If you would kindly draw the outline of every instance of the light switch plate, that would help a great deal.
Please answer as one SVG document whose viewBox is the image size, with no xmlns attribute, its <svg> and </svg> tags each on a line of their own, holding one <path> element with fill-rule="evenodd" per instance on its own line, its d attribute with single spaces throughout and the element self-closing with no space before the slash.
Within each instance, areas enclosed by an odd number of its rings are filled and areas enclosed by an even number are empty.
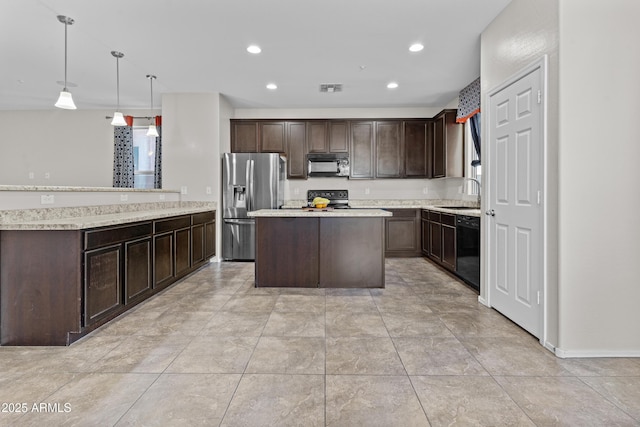
<svg viewBox="0 0 640 427">
<path fill-rule="evenodd" d="M 121 194 L 120 196 L 120 200 L 121 202 L 125 202 L 128 201 L 128 195 L 126 194 Z"/>
</svg>

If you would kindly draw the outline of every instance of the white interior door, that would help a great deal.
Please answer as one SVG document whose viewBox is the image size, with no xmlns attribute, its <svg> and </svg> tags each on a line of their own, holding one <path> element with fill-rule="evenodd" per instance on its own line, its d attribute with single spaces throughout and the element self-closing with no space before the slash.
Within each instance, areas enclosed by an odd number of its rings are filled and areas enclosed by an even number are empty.
<svg viewBox="0 0 640 427">
<path fill-rule="evenodd" d="M 488 160 L 488 202 L 486 206 L 488 258 L 487 263 L 488 294 L 489 304 L 539 339 L 542 331 L 543 299 L 542 295 L 543 265 L 543 222 L 542 193 L 544 181 L 543 146 L 544 117 L 542 99 L 544 73 L 541 67 L 534 67 L 493 93 L 489 93 L 488 136 L 487 156 Z"/>
</svg>

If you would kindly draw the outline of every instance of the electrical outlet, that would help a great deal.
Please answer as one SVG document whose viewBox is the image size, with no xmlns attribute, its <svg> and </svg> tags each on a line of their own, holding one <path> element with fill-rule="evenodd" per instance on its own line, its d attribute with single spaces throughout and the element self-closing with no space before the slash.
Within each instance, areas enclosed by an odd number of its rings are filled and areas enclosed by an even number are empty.
<svg viewBox="0 0 640 427">
<path fill-rule="evenodd" d="M 121 202 L 125 202 L 128 201 L 128 195 L 126 194 L 121 194 L 120 196 L 120 200 Z"/>
<path fill-rule="evenodd" d="M 34 172 L 29 172 L 28 174 L 28 178 L 30 179 L 34 179 L 35 177 L 35 176 Z"/>
<path fill-rule="evenodd" d="M 423 194 L 426 194 L 424 195 L 428 194 L 428 187 L 424 187 L 423 190 Z"/>
<path fill-rule="evenodd" d="M 55 201 L 55 197 L 52 193 L 51 195 L 41 195 L 41 204 L 53 204 Z"/>
<path fill-rule="evenodd" d="M 205 190 L 205 191 L 207 195 L 211 195 L 212 193 L 212 188 L 209 186 L 207 186 Z"/>
<path fill-rule="evenodd" d="M 299 193 L 299 188 L 294 188 L 294 195 L 298 195 Z"/>
<path fill-rule="evenodd" d="M 184 195 L 188 194 L 188 191 L 187 186 L 181 186 L 181 190 L 180 191 L 182 195 Z"/>
<path fill-rule="evenodd" d="M 364 195 L 368 195 L 370 194 L 370 190 L 369 188 L 365 188 L 364 193 L 366 194 Z"/>
<path fill-rule="evenodd" d="M 458 189 L 458 193 L 461 194 L 463 193 L 463 186 L 459 186 Z"/>
<path fill-rule="evenodd" d="M 50 172 L 45 172 L 44 174 L 44 178 L 46 179 L 50 179 Z"/>
<path fill-rule="evenodd" d="M 164 199 L 165 201 L 165 196 L 164 194 L 160 194 L 159 196 L 159 200 L 163 201 Z"/>
</svg>

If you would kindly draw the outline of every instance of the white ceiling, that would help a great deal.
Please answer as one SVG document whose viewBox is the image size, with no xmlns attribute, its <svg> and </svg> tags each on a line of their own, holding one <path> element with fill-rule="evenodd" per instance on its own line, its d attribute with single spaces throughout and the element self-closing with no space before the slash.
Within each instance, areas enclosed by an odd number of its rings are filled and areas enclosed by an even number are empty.
<svg viewBox="0 0 640 427">
<path fill-rule="evenodd" d="M 67 15 L 76 21 L 68 29 L 68 80 L 78 85 L 69 88 L 79 109 L 115 108 L 116 99 L 116 60 L 109 52 L 116 49 L 126 54 L 120 61 L 120 109 L 148 108 L 150 100 L 148 74 L 158 75 L 154 85 L 154 105 L 158 108 L 161 93 L 192 92 L 221 92 L 238 108 L 430 107 L 443 107 L 480 74 L 480 34 L 511 0 L 131 0 L 0 0 L 0 51 L 3 57 L 0 72 L 0 110 L 51 109 L 62 87 L 55 82 L 64 80 L 64 26 L 55 15 Z M 344 92 L 330 94 L 318 92 L 321 83 L 342 83 Z M 416 41 L 425 45 L 423 52 L 411 53 L 407 48 Z M 261 46 L 262 54 L 248 54 L 245 47 L 254 43 Z M 392 90 L 385 88 L 389 81 L 397 81 L 399 88 Z M 272 92 L 265 87 L 271 81 L 279 88 Z"/>
</svg>

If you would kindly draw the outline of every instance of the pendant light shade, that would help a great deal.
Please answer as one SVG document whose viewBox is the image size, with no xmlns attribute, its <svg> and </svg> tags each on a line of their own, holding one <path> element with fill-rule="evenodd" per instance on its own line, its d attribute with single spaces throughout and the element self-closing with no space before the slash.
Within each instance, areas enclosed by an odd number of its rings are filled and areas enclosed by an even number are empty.
<svg viewBox="0 0 640 427">
<path fill-rule="evenodd" d="M 155 75 L 146 75 L 146 76 L 150 81 L 150 120 L 153 120 L 153 80 L 157 78 L 156 77 Z M 156 127 L 154 123 L 152 122 L 149 126 L 148 130 L 146 134 L 148 136 L 158 137 L 160 135 L 159 134 Z"/>
<path fill-rule="evenodd" d="M 123 53 L 116 51 L 111 51 L 112 56 L 116 57 L 117 73 L 117 108 L 112 120 L 111 125 L 116 126 L 126 126 L 127 124 L 124 118 L 122 113 L 120 112 L 119 103 L 119 59 L 125 55 Z"/>
<path fill-rule="evenodd" d="M 58 21 L 65 25 L 65 48 L 64 71 L 64 87 L 60 94 L 55 106 L 56 107 L 64 109 L 71 109 L 75 110 L 77 108 L 74 103 L 71 93 L 67 90 L 67 27 L 73 24 L 74 20 L 69 17 L 61 15 L 57 16 Z"/>
</svg>

